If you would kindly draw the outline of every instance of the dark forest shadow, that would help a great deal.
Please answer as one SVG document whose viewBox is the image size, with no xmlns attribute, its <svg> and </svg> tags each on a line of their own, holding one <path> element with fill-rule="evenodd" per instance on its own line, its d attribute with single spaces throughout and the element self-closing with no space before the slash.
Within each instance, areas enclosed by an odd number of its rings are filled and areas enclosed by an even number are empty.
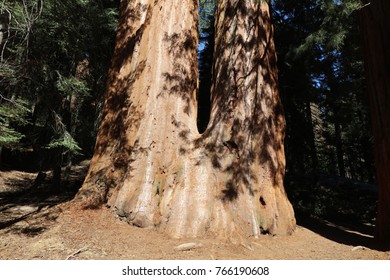
<svg viewBox="0 0 390 280">
<path fill-rule="evenodd" d="M 337 220 L 323 220 L 305 215 L 303 215 L 296 213 L 297 224 L 318 234 L 325 238 L 333 241 L 338 243 L 350 246 L 362 246 L 371 249 L 375 250 L 382 251 L 380 247 L 376 243 L 374 239 L 374 225 L 365 224 L 357 222 L 352 223 L 347 221 Z"/>
<path fill-rule="evenodd" d="M 44 232 L 52 226 L 62 211 L 58 208 L 54 207 L 60 204 L 72 200 L 82 184 L 84 178 L 89 164 L 87 160 L 76 166 L 73 166 L 70 174 L 69 181 L 63 184 L 61 188 L 57 189 L 53 189 L 51 182 L 51 175 L 37 186 L 35 179 L 36 176 L 28 173 L 18 173 L 18 176 L 9 176 L 5 178 L 3 186 L 0 187 L 0 229 L 7 233 L 8 232 L 30 236 L 35 236 Z"/>
<path fill-rule="evenodd" d="M 215 30 L 214 26 L 215 16 L 214 18 L 215 8 L 214 12 L 207 17 L 210 23 L 210 26 L 200 31 L 199 35 L 198 58 L 198 63 L 199 83 L 197 95 L 198 110 L 197 121 L 198 130 L 201 134 L 205 131 L 210 120 L 211 104 L 212 66 L 214 58 L 214 44 Z"/>
<path fill-rule="evenodd" d="M 376 208 L 377 204 L 377 190 L 375 185 L 368 184 L 340 177 L 336 177 L 321 175 L 311 176 L 286 174 L 286 189 L 294 208 L 297 224 L 306 228 L 328 239 L 338 243 L 353 246 L 361 246 L 376 250 L 381 250 L 374 240 Z"/>
</svg>

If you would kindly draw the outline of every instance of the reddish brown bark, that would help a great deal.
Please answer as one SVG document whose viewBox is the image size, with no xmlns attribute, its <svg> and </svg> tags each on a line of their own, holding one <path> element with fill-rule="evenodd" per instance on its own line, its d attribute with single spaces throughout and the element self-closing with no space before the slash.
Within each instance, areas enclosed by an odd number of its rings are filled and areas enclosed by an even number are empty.
<svg viewBox="0 0 390 280">
<path fill-rule="evenodd" d="M 103 120 L 100 127 L 95 151 L 87 177 L 78 195 L 90 207 L 106 203 L 131 224 L 142 227 L 155 227 L 175 237 L 193 237 L 208 234 L 233 239 L 239 236 L 258 236 L 262 233 L 279 234 L 290 234 L 295 226 L 294 213 L 284 191 L 283 182 L 285 164 L 283 143 L 284 133 L 284 117 L 277 90 L 277 72 L 272 30 L 267 4 L 254 1 L 220 1 L 218 11 L 211 121 L 205 132 L 199 135 L 196 125 L 197 53 L 197 4 L 194 0 L 167 1 L 138 0 L 128 2 L 122 1 L 120 22 L 113 62 L 110 73 Z"/>
<path fill-rule="evenodd" d="M 210 124 L 202 137 L 206 139 L 206 147 L 212 143 L 213 148 L 220 147 L 221 152 L 216 151 L 213 155 L 214 164 L 229 173 L 225 181 L 225 199 L 233 200 L 237 197 L 248 195 L 248 200 L 242 204 L 249 205 L 255 216 L 256 224 L 261 232 L 278 233 L 283 234 L 291 232 L 295 225 L 294 213 L 285 193 L 283 184 L 285 168 L 284 141 L 285 127 L 285 120 L 282 106 L 279 97 L 277 76 L 276 55 L 273 39 L 273 27 L 271 22 L 268 4 L 262 1 L 249 1 L 228 0 L 220 1 L 217 8 L 215 28 L 216 32 L 213 71 L 212 100 Z M 226 152 L 230 157 L 225 157 Z"/>
<path fill-rule="evenodd" d="M 369 98 L 375 147 L 375 157 L 377 180 L 380 188 L 378 210 L 376 225 L 376 238 L 381 245 L 390 250 L 390 19 L 390 1 L 386 0 L 376 0 L 369 3 L 361 10 L 361 26 L 363 47 Z"/>
</svg>

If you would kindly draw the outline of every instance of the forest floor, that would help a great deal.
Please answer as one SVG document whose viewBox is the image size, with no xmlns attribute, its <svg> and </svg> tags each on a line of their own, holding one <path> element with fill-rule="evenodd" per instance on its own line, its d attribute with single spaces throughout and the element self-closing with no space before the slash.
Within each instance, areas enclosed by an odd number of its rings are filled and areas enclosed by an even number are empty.
<svg viewBox="0 0 390 280">
<path fill-rule="evenodd" d="M 307 218 L 297 218 L 297 229 L 291 236 L 275 237 L 264 235 L 257 239 L 251 238 L 233 242 L 209 238 L 180 240 L 171 238 L 152 229 L 143 229 L 130 226 L 113 215 L 112 211 L 105 207 L 95 210 L 81 210 L 72 200 L 82 182 L 88 167 L 88 161 L 73 167 L 69 182 L 61 191 L 53 192 L 46 183 L 38 187 L 32 187 L 37 173 L 29 173 L 18 171 L 0 171 L 0 259 L 46 260 L 51 259 L 82 259 L 145 260 L 224 259 L 285 259 L 289 260 L 298 259 L 312 260 L 335 259 L 381 259 L 390 260 L 390 252 L 377 251 L 373 245 L 372 233 L 373 227 L 369 225 L 343 225 Z M 176 246 L 187 244 L 189 250 L 178 250 Z"/>
</svg>

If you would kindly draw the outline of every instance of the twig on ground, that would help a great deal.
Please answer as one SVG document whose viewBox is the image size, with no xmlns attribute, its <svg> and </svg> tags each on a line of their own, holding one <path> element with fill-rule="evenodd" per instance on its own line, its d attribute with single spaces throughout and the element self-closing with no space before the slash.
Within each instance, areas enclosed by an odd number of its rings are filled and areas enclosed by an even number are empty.
<svg viewBox="0 0 390 280">
<path fill-rule="evenodd" d="M 73 253 L 69 255 L 67 255 L 69 256 L 65 259 L 68 260 L 73 257 L 89 249 L 87 248 L 89 247 L 84 247 L 80 249 L 79 249 Z"/>
</svg>

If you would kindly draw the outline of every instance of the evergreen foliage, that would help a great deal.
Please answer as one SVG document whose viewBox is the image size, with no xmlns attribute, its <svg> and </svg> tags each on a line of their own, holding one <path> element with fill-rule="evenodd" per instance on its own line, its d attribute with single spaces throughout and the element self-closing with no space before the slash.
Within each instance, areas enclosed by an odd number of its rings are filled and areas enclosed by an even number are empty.
<svg viewBox="0 0 390 280">
<path fill-rule="evenodd" d="M 80 154 L 89 155 L 93 149 L 107 73 L 115 36 L 118 3 L 114 0 L 103 0 L 99 1 L 85 0 L 44 1 L 40 0 L 2 0 L 0 4 L 0 22 L 2 29 L 0 72 L 0 138 L 0 146 L 5 147 L 33 148 L 39 158 L 46 162 L 45 166 L 61 165 L 67 156 Z M 60 161 L 50 160 L 59 157 Z"/>
<path fill-rule="evenodd" d="M 27 124 L 26 117 L 30 111 L 27 107 L 27 102 L 21 99 L 17 100 L 9 100 L 1 96 L 0 97 L 4 100 L 0 104 L 0 146 L 9 146 L 14 145 L 20 142 L 24 136 L 22 133 L 17 131 L 17 126 L 22 126 Z"/>
<path fill-rule="evenodd" d="M 373 182 L 373 161 L 371 136 L 366 101 L 362 57 L 361 57 L 357 10 L 362 6 L 359 0 L 335 1 L 331 0 L 290 2 L 274 0 L 273 3 L 280 76 L 280 88 L 286 110 L 287 126 L 286 147 L 289 173 L 302 174 L 317 173 L 343 176 L 357 180 Z"/>
</svg>

